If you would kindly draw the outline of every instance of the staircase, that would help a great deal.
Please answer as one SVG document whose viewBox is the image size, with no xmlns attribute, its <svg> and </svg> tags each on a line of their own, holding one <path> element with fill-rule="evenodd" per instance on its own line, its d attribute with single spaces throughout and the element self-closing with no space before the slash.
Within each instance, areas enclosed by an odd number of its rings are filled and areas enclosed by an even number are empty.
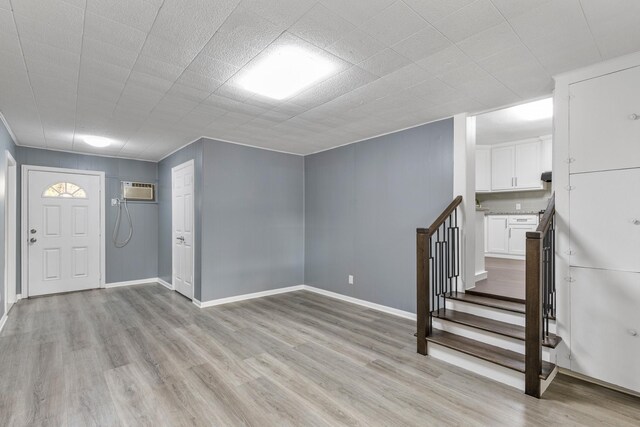
<svg viewBox="0 0 640 427">
<path fill-rule="evenodd" d="M 418 317 L 417 348 L 419 353 L 450 363 L 511 386 L 539 398 L 557 374 L 555 349 L 562 340 L 555 333 L 555 289 L 550 287 L 546 280 L 552 280 L 552 271 L 544 263 L 553 259 L 546 252 L 554 253 L 542 243 L 552 240 L 543 238 L 544 234 L 536 235 L 538 246 L 530 246 L 541 256 L 528 258 L 528 270 L 533 263 L 538 266 L 538 276 L 527 274 L 527 295 L 534 295 L 530 304 L 501 299 L 497 297 L 460 292 L 459 233 L 457 210 L 463 199 L 458 196 L 429 229 L 417 229 L 417 275 Z M 534 297 L 537 289 L 540 298 Z"/>
</svg>

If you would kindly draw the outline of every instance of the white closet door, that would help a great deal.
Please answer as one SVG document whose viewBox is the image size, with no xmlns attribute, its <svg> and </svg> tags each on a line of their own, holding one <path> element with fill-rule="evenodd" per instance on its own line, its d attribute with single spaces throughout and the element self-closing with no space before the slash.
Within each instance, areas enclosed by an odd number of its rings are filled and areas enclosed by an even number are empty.
<svg viewBox="0 0 640 427">
<path fill-rule="evenodd" d="M 570 173 L 640 167 L 640 66 L 574 84 L 570 88 L 570 156 L 575 159 L 570 165 Z"/>
<path fill-rule="evenodd" d="M 623 170 L 576 174 L 571 175 L 570 180 L 573 188 L 570 192 L 570 226 L 572 255 L 570 261 L 572 266 L 640 272 L 640 169 Z"/>
<path fill-rule="evenodd" d="M 571 285 L 571 370 L 631 390 L 640 391 L 640 315 L 638 304 L 640 297 L 640 273 L 634 273 L 571 267 L 571 276 L 574 281 Z"/>
</svg>

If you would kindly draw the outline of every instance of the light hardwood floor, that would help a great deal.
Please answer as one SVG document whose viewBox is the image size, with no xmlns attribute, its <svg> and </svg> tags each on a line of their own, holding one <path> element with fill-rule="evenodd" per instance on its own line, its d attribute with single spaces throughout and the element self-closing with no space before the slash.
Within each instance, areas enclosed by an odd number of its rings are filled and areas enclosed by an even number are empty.
<svg viewBox="0 0 640 427">
<path fill-rule="evenodd" d="M 158 285 L 152 284 L 22 300 L 15 306 L 0 337 L 0 425 L 146 425 L 161 426 L 206 425 L 228 426 L 239 425 L 424 425 L 640 425 L 640 400 L 560 375 L 541 401 L 531 398 L 511 388 L 415 353 L 413 322 L 303 291 L 199 310 L 181 296 Z"/>
<path fill-rule="evenodd" d="M 488 275 L 486 279 L 476 282 L 475 287 L 473 291 L 490 295 L 496 295 L 510 298 L 516 300 L 525 300 L 525 260 L 520 260 L 506 259 L 491 257 L 485 257 L 485 265 Z"/>
</svg>

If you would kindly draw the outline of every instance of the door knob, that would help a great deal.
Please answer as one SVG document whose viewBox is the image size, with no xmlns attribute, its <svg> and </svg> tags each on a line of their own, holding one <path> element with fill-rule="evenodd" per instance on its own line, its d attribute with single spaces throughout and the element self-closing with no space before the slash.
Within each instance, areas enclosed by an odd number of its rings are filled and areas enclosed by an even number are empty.
<svg viewBox="0 0 640 427">
<path fill-rule="evenodd" d="M 179 236 L 178 238 L 177 236 L 177 240 L 179 240 L 183 242 L 184 242 L 185 238 L 183 236 Z"/>
<path fill-rule="evenodd" d="M 636 120 L 640 119 L 640 115 L 633 113 L 634 114 L 630 114 L 629 117 L 630 120 Z"/>
<path fill-rule="evenodd" d="M 636 331 L 637 330 L 631 329 L 628 331 L 631 336 L 635 336 L 634 337 L 638 335 L 638 332 Z"/>
<path fill-rule="evenodd" d="M 35 229 L 31 229 L 30 232 L 32 234 L 34 234 L 38 231 Z"/>
<path fill-rule="evenodd" d="M 37 240 L 36 238 L 31 238 L 30 241 L 30 243 L 34 243 L 38 241 Z"/>
<path fill-rule="evenodd" d="M 640 219 L 632 219 L 631 223 L 632 222 L 635 225 L 640 225 Z"/>
</svg>

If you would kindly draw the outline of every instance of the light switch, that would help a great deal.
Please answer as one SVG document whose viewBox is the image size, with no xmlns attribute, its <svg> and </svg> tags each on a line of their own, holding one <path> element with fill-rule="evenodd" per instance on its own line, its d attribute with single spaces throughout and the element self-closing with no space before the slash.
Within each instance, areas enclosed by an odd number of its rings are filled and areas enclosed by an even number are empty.
<svg viewBox="0 0 640 427">
<path fill-rule="evenodd" d="M 352 275 L 348 275 L 348 283 L 349 285 L 353 285 L 354 283 L 354 276 Z"/>
</svg>

